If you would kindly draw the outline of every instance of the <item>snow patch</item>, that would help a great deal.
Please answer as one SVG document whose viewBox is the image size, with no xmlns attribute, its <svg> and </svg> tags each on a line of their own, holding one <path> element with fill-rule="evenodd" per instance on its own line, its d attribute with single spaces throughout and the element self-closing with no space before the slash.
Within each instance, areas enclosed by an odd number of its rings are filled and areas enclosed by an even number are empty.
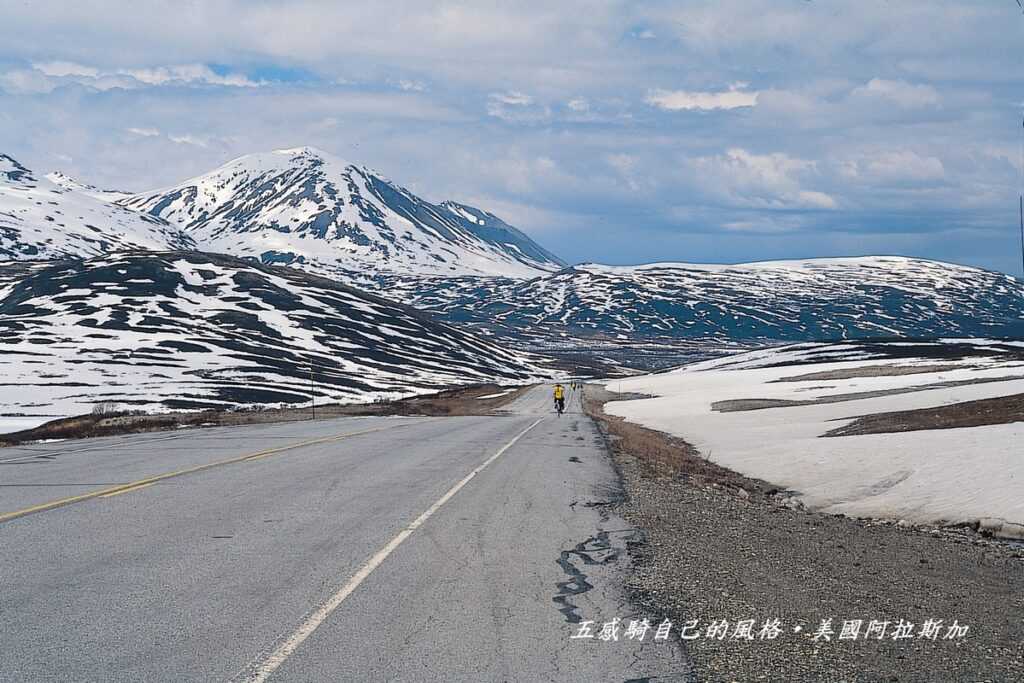
<svg viewBox="0 0 1024 683">
<path fill-rule="evenodd" d="M 1024 498 L 1020 494 L 1020 482 L 1024 480 L 1024 461 L 1019 455 L 1024 423 L 825 438 L 821 435 L 864 415 L 942 406 L 967 401 L 1024 393 L 1024 363 L 1014 356 L 941 361 L 955 369 L 918 374 L 777 382 L 786 377 L 875 365 L 934 365 L 934 358 L 865 360 L 824 357 L 823 362 L 769 367 L 777 363 L 807 361 L 824 348 L 807 345 L 757 352 L 705 362 L 671 373 L 618 380 L 608 384 L 608 390 L 649 394 L 656 398 L 608 403 L 606 411 L 630 421 L 684 438 L 711 460 L 742 473 L 797 491 L 808 508 L 860 517 L 903 519 L 918 523 L 976 523 L 987 518 L 1002 520 L 1001 533 L 1009 533 L 1024 521 Z M 915 391 L 818 404 L 723 412 L 712 407 L 718 402 L 751 399 L 805 401 L 846 394 L 910 389 Z M 1011 378 L 1007 380 L 928 389 L 931 383 Z"/>
</svg>

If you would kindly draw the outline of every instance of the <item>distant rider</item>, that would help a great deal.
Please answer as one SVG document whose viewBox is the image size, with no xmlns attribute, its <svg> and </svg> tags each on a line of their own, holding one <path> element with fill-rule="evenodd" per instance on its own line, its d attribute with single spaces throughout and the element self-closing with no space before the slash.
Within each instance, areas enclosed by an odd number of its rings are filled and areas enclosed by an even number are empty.
<svg viewBox="0 0 1024 683">
<path fill-rule="evenodd" d="M 555 385 L 553 394 L 556 411 L 560 413 L 564 412 L 565 404 L 565 394 L 563 386 L 559 383 Z"/>
</svg>

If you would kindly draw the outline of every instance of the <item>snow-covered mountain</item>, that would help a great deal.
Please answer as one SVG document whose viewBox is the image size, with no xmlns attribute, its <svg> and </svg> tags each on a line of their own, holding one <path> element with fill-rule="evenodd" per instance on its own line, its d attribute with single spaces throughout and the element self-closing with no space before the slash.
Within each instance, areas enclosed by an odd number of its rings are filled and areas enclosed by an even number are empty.
<svg viewBox="0 0 1024 683">
<path fill-rule="evenodd" d="M 390 294 L 451 321 L 471 322 L 497 333 L 634 339 L 700 339 L 724 341 L 796 341 L 871 337 L 1024 336 L 1024 282 L 1001 273 L 934 261 L 897 257 L 864 257 L 724 265 L 668 263 L 621 267 L 586 264 L 527 281 L 463 278 L 420 282 L 401 280 L 390 284 Z"/>
<path fill-rule="evenodd" d="M 281 268 L 283 278 L 296 269 L 331 278 L 415 307 L 450 323 L 468 326 L 526 348 L 629 359 L 642 344 L 691 349 L 779 342 L 873 337 L 1024 336 L 1024 283 L 1004 274 L 939 262 L 897 257 L 873 257 L 723 265 L 669 263 L 616 267 L 587 264 L 564 269 L 557 258 L 492 214 L 456 202 L 428 203 L 373 172 L 309 147 L 243 156 L 214 171 L 171 188 L 128 196 L 82 184 L 55 173 L 41 180 L 8 157 L 0 157 L 0 258 L 39 259 L 97 255 L 128 248 L 159 250 L 178 248 L 229 254 Z"/>
<path fill-rule="evenodd" d="M 76 414 L 89 411 L 95 402 L 112 401 L 135 408 L 164 409 L 294 404 L 309 401 L 311 362 L 317 401 L 362 401 L 411 395 L 474 382 L 516 382 L 549 375 L 536 357 L 489 343 L 403 306 L 294 269 L 265 267 L 230 257 L 191 252 L 132 253 L 21 268 L 21 279 L 0 280 L 0 375 L 5 385 L 19 390 L 0 392 L 0 413 Z"/>
<path fill-rule="evenodd" d="M 116 194 L 82 186 L 63 176 L 41 178 L 9 156 L 0 154 L 0 259 L 48 259 L 95 256 L 126 249 L 143 249 L 158 250 L 195 248 L 192 239 L 177 227 L 160 218 L 144 214 L 110 203 Z"/>
<path fill-rule="evenodd" d="M 524 279 L 560 269 L 564 264 L 519 231 L 489 213 L 451 201 L 436 205 L 421 199 L 377 173 L 308 147 L 242 156 L 209 173 L 170 187 L 119 200 L 120 204 L 178 224 L 192 236 L 204 251 L 258 258 L 262 263 L 295 265 L 312 272 L 351 281 L 365 274 L 387 273 L 420 276 L 505 276 Z"/>
</svg>

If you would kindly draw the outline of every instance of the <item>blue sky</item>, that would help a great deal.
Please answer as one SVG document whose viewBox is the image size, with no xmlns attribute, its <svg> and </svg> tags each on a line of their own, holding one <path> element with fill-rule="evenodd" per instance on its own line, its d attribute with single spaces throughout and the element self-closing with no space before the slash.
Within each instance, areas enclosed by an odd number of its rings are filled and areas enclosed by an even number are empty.
<svg viewBox="0 0 1024 683">
<path fill-rule="evenodd" d="M 246 153 L 308 144 L 377 169 L 429 200 L 454 199 L 492 210 L 568 260 L 622 264 L 662 260 L 720 262 L 881 253 L 908 254 L 1020 273 L 1016 199 L 1021 185 L 1023 15 L 1015 1 L 953 2 L 934 0 L 647 2 L 409 2 L 383 3 L 230 1 L 26 3 L 0 0 L 0 149 L 39 171 L 59 170 L 104 187 L 141 190 L 172 184 Z"/>
</svg>

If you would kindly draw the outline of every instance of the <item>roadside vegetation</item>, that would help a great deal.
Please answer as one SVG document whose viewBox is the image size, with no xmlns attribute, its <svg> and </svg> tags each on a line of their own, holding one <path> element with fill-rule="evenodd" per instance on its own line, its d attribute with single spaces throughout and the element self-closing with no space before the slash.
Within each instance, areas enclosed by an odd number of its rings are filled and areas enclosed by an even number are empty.
<svg viewBox="0 0 1024 683">
<path fill-rule="evenodd" d="M 331 404 L 285 408 L 220 411 L 201 411 L 146 414 L 124 411 L 105 405 L 89 414 L 53 420 L 37 427 L 0 436 L 0 447 L 45 440 L 86 438 L 194 427 L 223 426 L 309 420 L 348 416 L 422 415 L 437 416 L 486 415 L 496 411 L 522 394 L 530 387 L 503 387 L 496 384 L 481 384 L 446 390 L 432 394 L 396 400 L 359 404 Z"/>
</svg>

